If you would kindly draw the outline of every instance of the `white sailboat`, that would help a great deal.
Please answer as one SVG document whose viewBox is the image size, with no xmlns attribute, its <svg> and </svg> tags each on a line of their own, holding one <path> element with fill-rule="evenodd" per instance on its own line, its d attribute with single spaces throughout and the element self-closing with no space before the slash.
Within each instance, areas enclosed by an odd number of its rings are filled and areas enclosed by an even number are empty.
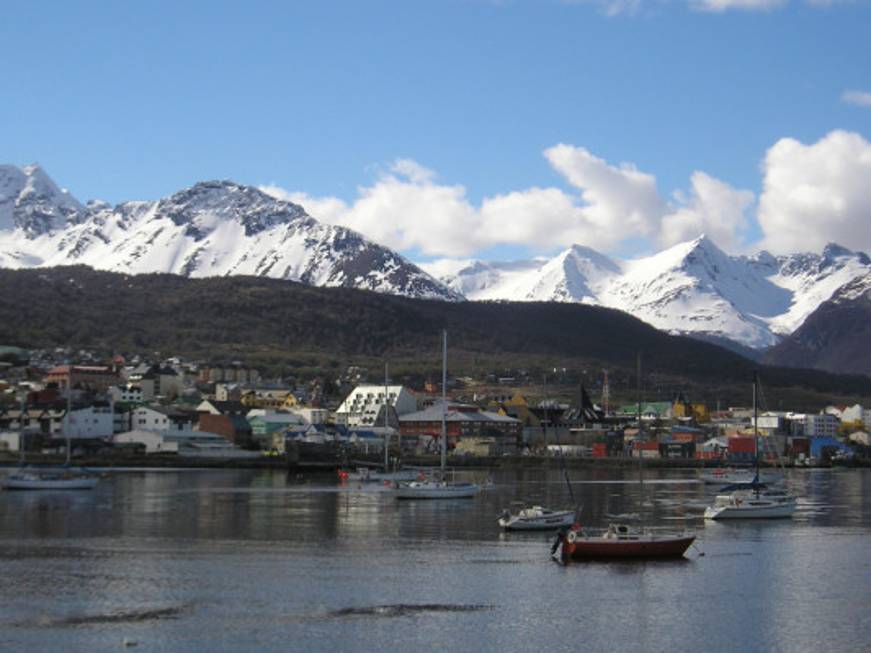
<svg viewBox="0 0 871 653">
<path fill-rule="evenodd" d="M 340 478 L 349 481 L 363 483 L 381 483 L 408 482 L 425 479 L 425 475 L 423 470 L 416 468 L 401 468 L 390 471 L 389 444 L 390 433 L 389 418 L 389 381 L 388 366 L 385 362 L 384 397 L 383 405 L 384 413 L 384 422 L 383 426 L 384 432 L 384 457 L 383 470 L 379 470 L 368 467 L 358 467 L 353 471 L 340 470 Z M 401 434 L 397 431 L 397 447 L 401 454 Z"/>
<path fill-rule="evenodd" d="M 504 530 L 548 530 L 569 527 L 575 522 L 577 510 L 553 510 L 537 505 L 527 505 L 513 513 L 507 509 L 499 516 L 497 522 Z M 543 439 L 547 448 L 547 426 L 548 422 L 547 405 L 547 378 L 545 374 L 544 380 L 545 392 L 543 430 Z M 567 475 L 558 436 L 557 437 L 557 451 L 561 461 L 569 492 L 573 503 L 574 499 L 572 488 Z"/>
<path fill-rule="evenodd" d="M 716 497 L 713 505 L 705 509 L 704 518 L 713 520 L 734 519 L 756 519 L 789 518 L 793 515 L 797 502 L 796 498 L 785 492 L 772 490 L 759 480 L 759 440 L 757 422 L 757 391 L 758 379 L 754 373 L 753 392 L 753 411 L 755 450 L 755 475 L 750 483 L 738 483 L 724 488 Z"/>
<path fill-rule="evenodd" d="M 446 466 L 447 436 L 446 420 L 447 406 L 446 386 L 447 376 L 446 372 L 447 364 L 447 334 L 446 329 L 443 334 L 442 414 L 441 427 L 441 453 L 440 470 L 437 477 L 413 481 L 399 484 L 396 490 L 396 499 L 441 499 L 472 498 L 477 494 L 480 488 L 476 483 L 458 483 L 447 480 Z"/>
<path fill-rule="evenodd" d="M 66 460 L 62 466 L 48 467 L 26 467 L 22 466 L 16 471 L 8 475 L 0 482 L 0 486 L 5 490 L 84 490 L 93 489 L 98 483 L 98 477 L 79 468 L 71 467 L 71 442 L 68 423 L 71 410 L 71 389 L 68 389 L 67 409 L 64 421 L 64 431 L 66 446 Z M 22 459 L 24 447 L 22 441 Z"/>
<path fill-rule="evenodd" d="M 575 522 L 575 511 L 571 510 L 558 511 L 550 510 L 541 506 L 534 505 L 523 508 L 514 514 L 507 510 L 498 519 L 499 526 L 506 530 L 548 530 L 569 527 Z"/>
</svg>

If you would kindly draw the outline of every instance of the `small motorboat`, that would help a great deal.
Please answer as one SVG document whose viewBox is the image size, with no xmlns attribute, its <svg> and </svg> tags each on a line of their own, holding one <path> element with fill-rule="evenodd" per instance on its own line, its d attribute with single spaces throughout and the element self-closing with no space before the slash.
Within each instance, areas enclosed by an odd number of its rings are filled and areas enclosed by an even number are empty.
<svg viewBox="0 0 871 653">
<path fill-rule="evenodd" d="M 688 533 L 660 533 L 638 529 L 624 524 L 611 524 L 604 532 L 597 534 L 589 533 L 576 523 L 569 530 L 559 532 L 551 550 L 553 558 L 565 564 L 571 561 L 615 559 L 657 559 L 680 558 L 693 543 L 696 535 Z"/>
<path fill-rule="evenodd" d="M 575 511 L 570 510 L 558 511 L 550 510 L 537 505 L 533 505 L 522 509 L 513 514 L 506 509 L 498 519 L 499 526 L 506 530 L 543 530 L 556 529 L 570 526 L 575 521 Z"/>
</svg>

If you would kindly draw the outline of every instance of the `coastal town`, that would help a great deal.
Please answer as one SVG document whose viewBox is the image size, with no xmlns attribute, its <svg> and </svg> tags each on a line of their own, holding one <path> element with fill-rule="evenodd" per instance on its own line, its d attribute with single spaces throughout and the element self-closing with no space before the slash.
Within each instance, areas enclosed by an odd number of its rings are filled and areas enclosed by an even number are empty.
<svg viewBox="0 0 871 653">
<path fill-rule="evenodd" d="M 653 463 L 704 466 L 753 464 L 758 433 L 760 459 L 770 465 L 803 466 L 859 465 L 868 463 L 871 410 L 859 404 L 820 406 L 816 413 L 759 410 L 755 421 L 750 405 L 715 408 L 692 400 L 682 392 L 659 400 L 611 403 L 606 372 L 591 387 L 519 386 L 514 378 L 451 378 L 443 405 L 439 383 L 428 380 L 416 388 L 391 381 L 373 382 L 374 373 L 352 367 L 336 377 L 308 380 L 264 379 L 259 371 L 242 363 L 207 365 L 170 357 L 152 361 L 144 356 L 100 358 L 91 352 L 35 351 L 6 347 L 0 367 L 0 458 L 9 464 L 26 459 L 37 461 L 65 454 L 68 440 L 73 458 L 104 464 L 175 465 L 253 465 L 326 468 L 386 460 L 424 460 L 439 453 L 443 416 L 451 465 L 493 465 L 504 461 L 556 457 L 593 464 L 643 457 Z"/>
</svg>

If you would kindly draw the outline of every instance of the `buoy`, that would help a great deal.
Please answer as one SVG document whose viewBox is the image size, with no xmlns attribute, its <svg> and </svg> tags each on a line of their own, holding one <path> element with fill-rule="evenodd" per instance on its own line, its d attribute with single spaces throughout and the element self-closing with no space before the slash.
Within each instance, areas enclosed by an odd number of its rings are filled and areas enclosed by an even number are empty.
<svg viewBox="0 0 871 653">
<path fill-rule="evenodd" d="M 138 641 L 137 640 L 125 637 L 122 641 L 124 646 L 127 647 L 134 647 L 138 645 Z"/>
</svg>

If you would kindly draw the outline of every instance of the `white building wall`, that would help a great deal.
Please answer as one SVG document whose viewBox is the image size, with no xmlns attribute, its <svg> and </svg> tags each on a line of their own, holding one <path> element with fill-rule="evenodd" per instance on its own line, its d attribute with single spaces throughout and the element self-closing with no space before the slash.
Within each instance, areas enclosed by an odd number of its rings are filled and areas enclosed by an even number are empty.
<svg viewBox="0 0 871 653">
<path fill-rule="evenodd" d="M 358 385 L 342 403 L 336 411 L 336 419 L 337 423 L 355 427 L 376 425 L 377 418 L 385 399 L 385 385 Z M 417 403 L 412 393 L 402 386 L 386 386 L 387 402 L 399 416 L 417 411 Z"/>
<path fill-rule="evenodd" d="M 141 407 L 131 411 L 130 430 L 164 431 L 168 430 L 171 425 L 169 418 L 163 413 L 145 407 Z"/>
<path fill-rule="evenodd" d="M 110 407 L 90 407 L 71 411 L 65 422 L 63 428 L 59 434 L 64 437 L 68 436 L 72 439 L 83 439 L 104 438 L 112 436 L 114 432 L 114 420 L 113 413 Z"/>
<path fill-rule="evenodd" d="M 117 434 L 113 437 L 113 442 L 117 444 L 125 444 L 136 443 L 145 445 L 146 454 L 159 453 L 178 453 L 178 442 L 167 442 L 163 434 L 159 432 L 135 429 L 130 431 Z"/>
<path fill-rule="evenodd" d="M 819 414 L 817 415 L 806 415 L 804 423 L 804 435 L 807 437 L 836 437 L 837 431 L 840 421 L 836 416 L 828 414 Z"/>
</svg>

